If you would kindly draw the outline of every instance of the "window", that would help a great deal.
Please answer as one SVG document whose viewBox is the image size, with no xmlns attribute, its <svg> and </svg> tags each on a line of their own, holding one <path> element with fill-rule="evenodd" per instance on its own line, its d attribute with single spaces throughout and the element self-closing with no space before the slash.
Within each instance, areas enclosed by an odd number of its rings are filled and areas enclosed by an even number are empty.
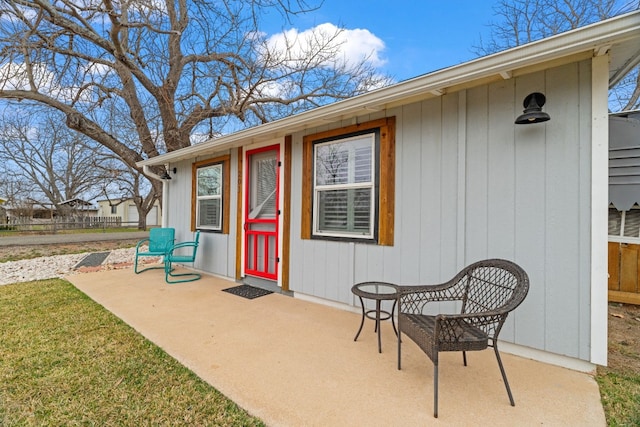
<svg viewBox="0 0 640 427">
<path fill-rule="evenodd" d="M 375 150 L 378 131 L 375 132 L 314 144 L 314 217 L 313 235 L 374 239 L 376 184 L 376 161 Z"/>
<path fill-rule="evenodd" d="M 196 228 L 206 228 L 214 230 L 221 230 L 222 206 L 222 165 L 218 164 L 210 166 L 199 168 L 197 172 L 197 191 Z"/>
<path fill-rule="evenodd" d="M 112 215 L 118 214 L 117 213 L 117 207 L 116 205 L 112 205 L 110 208 L 110 211 Z"/>
<path fill-rule="evenodd" d="M 638 205 L 634 205 L 631 210 L 619 212 L 615 207 L 609 206 L 609 236 L 613 236 L 629 238 L 640 238 L 640 208 Z"/>
<path fill-rule="evenodd" d="M 395 168 L 395 119 L 391 117 L 372 121 L 316 134 L 305 136 L 303 143 L 303 165 L 301 238 L 306 239 L 312 238 L 368 242 L 393 246 Z"/>
<path fill-rule="evenodd" d="M 192 195 L 193 199 L 192 214 L 192 228 L 196 229 L 216 231 L 228 233 L 228 207 L 226 206 L 229 194 L 229 155 L 225 157 L 194 163 L 193 168 L 193 180 Z"/>
</svg>

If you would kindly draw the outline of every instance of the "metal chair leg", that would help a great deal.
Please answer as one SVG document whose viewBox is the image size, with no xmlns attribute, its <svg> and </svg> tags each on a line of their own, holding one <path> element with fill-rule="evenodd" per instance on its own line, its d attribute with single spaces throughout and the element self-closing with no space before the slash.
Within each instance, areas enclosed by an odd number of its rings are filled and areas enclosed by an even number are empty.
<svg viewBox="0 0 640 427">
<path fill-rule="evenodd" d="M 438 363 L 436 360 L 434 363 L 434 417 L 438 419 Z"/>
<path fill-rule="evenodd" d="M 401 370 L 401 346 L 400 331 L 398 331 L 398 333 L 397 340 L 398 338 L 397 345 L 397 359 L 398 357 L 397 364 L 397 369 L 400 370 Z"/>
<path fill-rule="evenodd" d="M 507 378 L 506 373 L 503 366 L 496 343 L 495 342 L 493 347 L 499 366 L 503 379 L 509 398 L 511 406 L 515 406 L 514 400 L 510 388 Z"/>
</svg>

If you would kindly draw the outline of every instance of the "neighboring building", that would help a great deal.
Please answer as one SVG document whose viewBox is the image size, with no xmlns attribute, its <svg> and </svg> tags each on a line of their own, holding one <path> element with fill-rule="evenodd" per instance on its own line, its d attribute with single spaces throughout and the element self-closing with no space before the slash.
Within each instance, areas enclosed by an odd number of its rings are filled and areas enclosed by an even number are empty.
<svg viewBox="0 0 640 427">
<path fill-rule="evenodd" d="M 84 217 L 96 217 L 98 210 L 92 203 L 78 198 L 74 198 L 60 202 L 60 206 L 65 206 L 71 209 L 71 214 L 75 216 Z"/>
<path fill-rule="evenodd" d="M 61 201 L 59 206 L 63 206 L 67 209 L 57 209 L 55 205 L 49 202 L 31 201 L 23 202 L 18 206 L 5 206 L 7 217 L 16 219 L 47 220 L 51 221 L 64 215 L 70 215 L 76 219 L 83 218 L 92 218 L 96 216 L 97 210 L 92 203 L 78 198 Z"/>
<path fill-rule="evenodd" d="M 127 226 L 136 227 L 139 219 L 139 215 L 133 199 L 105 199 L 97 201 L 98 205 L 98 217 L 120 217 L 123 226 Z M 153 227 L 161 224 L 162 215 L 159 201 L 156 201 L 153 207 L 147 215 L 146 220 L 147 227 Z"/>
<path fill-rule="evenodd" d="M 640 278 L 639 274 L 640 260 L 640 111 L 628 111 L 610 115 L 609 158 L 609 300 L 636 304 L 640 304 Z"/>
<path fill-rule="evenodd" d="M 339 102 L 139 162 L 149 176 L 158 179 L 149 166 L 165 166 L 175 174 L 163 183 L 165 226 L 176 228 L 177 241 L 190 240 L 195 229 L 202 230 L 201 248 L 194 268 L 210 273 L 290 293 L 297 297 L 351 309 L 358 304 L 350 290 L 354 283 L 373 280 L 402 284 L 437 283 L 452 278 L 462 267 L 482 258 L 513 259 L 528 272 L 532 284 L 526 301 L 507 319 L 500 347 L 510 352 L 578 369 L 590 369 L 607 361 L 607 319 L 608 89 L 640 62 L 640 12 L 635 12 L 441 70 Z M 533 93 L 544 93 L 550 121 L 523 125 L 513 123 L 523 111 L 523 100 Z"/>
<path fill-rule="evenodd" d="M 7 199 L 0 197 L 0 225 L 6 225 L 8 221 L 8 214 L 6 209 L 3 205 L 6 203 Z"/>
</svg>

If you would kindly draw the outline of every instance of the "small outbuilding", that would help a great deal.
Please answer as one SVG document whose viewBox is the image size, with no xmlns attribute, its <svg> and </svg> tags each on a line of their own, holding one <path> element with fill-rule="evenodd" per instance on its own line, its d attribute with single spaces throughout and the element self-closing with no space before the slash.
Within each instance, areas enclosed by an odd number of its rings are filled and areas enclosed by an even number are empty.
<svg viewBox="0 0 640 427">
<path fill-rule="evenodd" d="M 607 362 L 607 217 L 608 195 L 608 90 L 640 62 L 640 12 L 634 12 L 418 77 L 348 99 L 140 162 L 151 178 L 150 166 L 165 165 L 172 179 L 164 181 L 163 225 L 176 228 L 176 240 L 190 240 L 194 231 L 201 230 L 201 244 L 195 269 L 338 307 L 354 310 L 358 302 L 350 290 L 354 283 L 375 280 L 404 284 L 425 284 L 446 281 L 464 266 L 484 258 L 503 258 L 515 261 L 529 273 L 531 286 L 527 299 L 508 319 L 500 338 L 502 350 L 586 371 Z M 515 123 L 533 99 L 550 121 Z"/>
<path fill-rule="evenodd" d="M 120 224 L 135 227 L 138 225 L 139 215 L 135 202 L 133 198 L 114 198 L 112 199 L 103 199 L 97 200 L 98 206 L 98 216 L 107 220 L 118 219 Z M 161 225 L 161 207 L 159 201 L 156 201 L 151 209 L 146 216 L 146 227 L 155 227 Z"/>
<path fill-rule="evenodd" d="M 609 282 L 609 300 L 624 303 L 640 304 L 640 140 L 640 110 L 610 114 L 609 151 Z"/>
</svg>

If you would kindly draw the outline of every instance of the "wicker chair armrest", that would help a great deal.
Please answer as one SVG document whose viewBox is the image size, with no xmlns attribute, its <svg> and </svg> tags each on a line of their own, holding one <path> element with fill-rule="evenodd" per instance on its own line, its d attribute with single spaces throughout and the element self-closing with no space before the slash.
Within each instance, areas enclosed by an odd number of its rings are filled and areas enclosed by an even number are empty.
<svg viewBox="0 0 640 427">
<path fill-rule="evenodd" d="M 458 281 L 449 281 L 441 284 L 423 285 L 402 285 L 398 286 L 398 294 L 399 298 L 407 296 L 414 300 L 418 299 L 423 300 L 432 300 L 436 301 L 451 300 L 457 300 L 462 299 L 454 292 L 450 292 L 452 288 L 456 287 Z"/>
<path fill-rule="evenodd" d="M 435 292 L 447 289 L 455 285 L 455 282 L 451 281 L 439 284 L 423 285 L 398 285 L 398 294 L 401 295 L 420 293 L 426 293 Z"/>
<path fill-rule="evenodd" d="M 397 304 L 399 312 L 408 312 L 416 314 L 420 314 L 426 304 L 433 302 L 450 301 L 462 301 L 462 295 L 458 291 L 457 282 L 450 281 L 445 283 L 433 285 L 418 285 L 412 286 L 404 285 L 398 287 L 398 291 Z"/>
</svg>

